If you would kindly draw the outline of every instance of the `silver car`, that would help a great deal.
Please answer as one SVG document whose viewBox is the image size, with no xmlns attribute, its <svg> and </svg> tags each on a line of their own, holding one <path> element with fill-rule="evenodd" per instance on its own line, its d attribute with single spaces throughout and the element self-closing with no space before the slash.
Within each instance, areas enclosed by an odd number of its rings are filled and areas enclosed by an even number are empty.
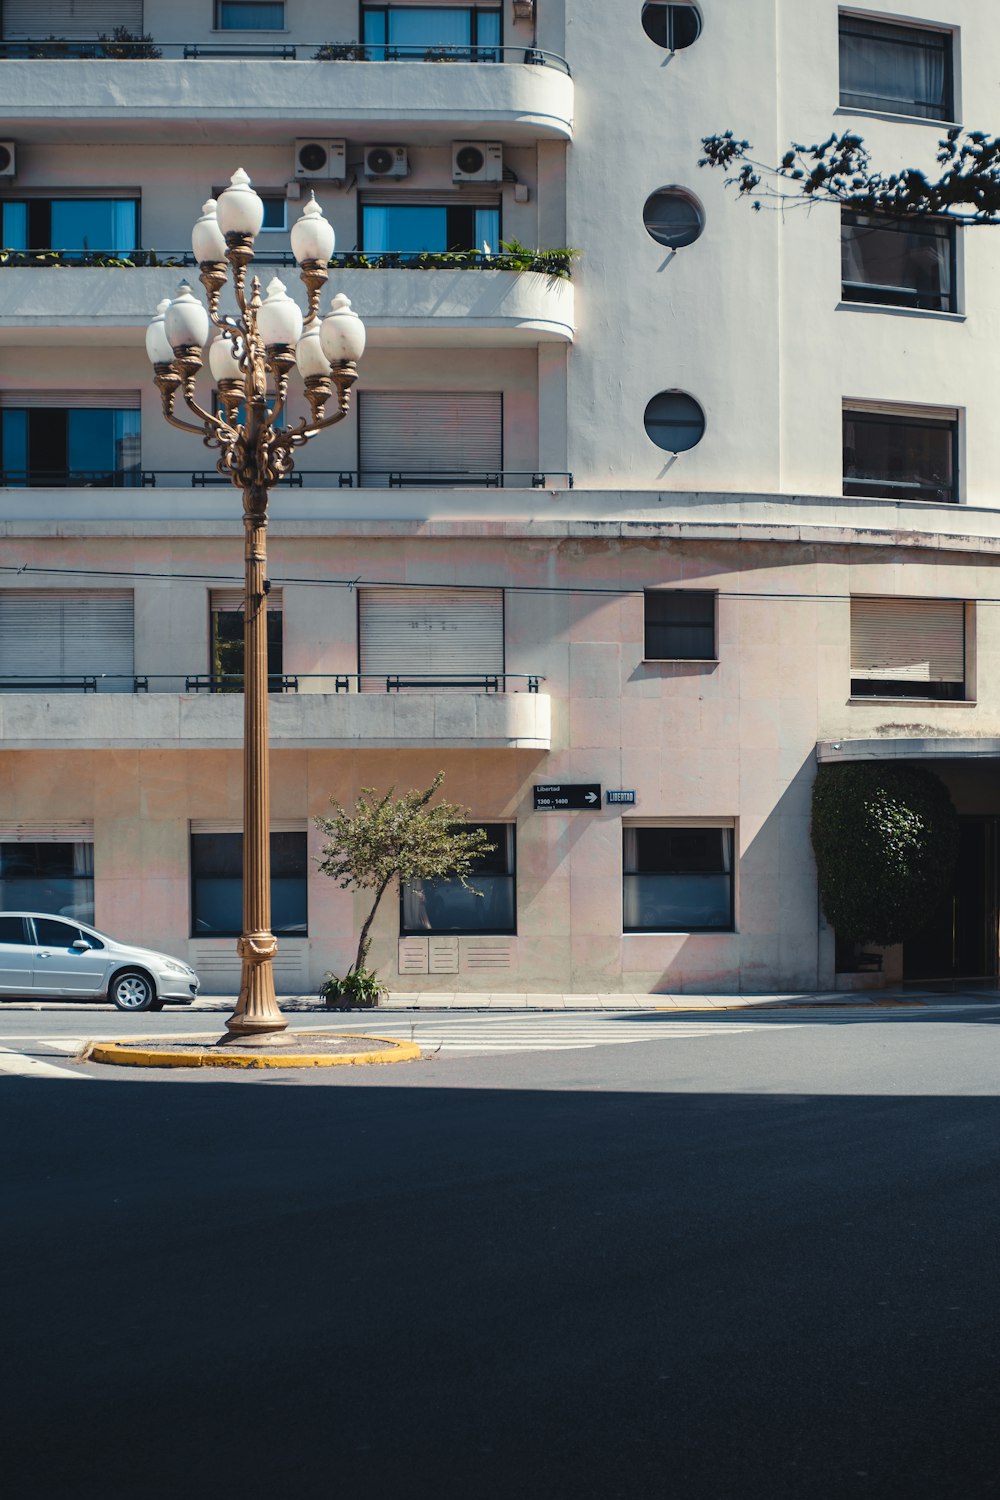
<svg viewBox="0 0 1000 1500">
<path fill-rule="evenodd" d="M 110 1000 L 119 1010 L 137 1012 L 162 1009 L 167 1001 L 191 1003 L 199 991 L 199 976 L 186 964 L 166 954 L 124 944 L 84 924 L 45 913 L 4 912 L 0 914 L 0 1000 L 19 998 L 67 998 L 102 1001 Z"/>
</svg>

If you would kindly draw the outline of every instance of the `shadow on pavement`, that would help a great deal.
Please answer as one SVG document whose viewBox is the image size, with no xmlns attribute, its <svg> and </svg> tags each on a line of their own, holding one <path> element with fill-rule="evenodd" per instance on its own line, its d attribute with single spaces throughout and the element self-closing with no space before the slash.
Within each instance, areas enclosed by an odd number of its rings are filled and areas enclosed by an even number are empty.
<svg viewBox="0 0 1000 1500">
<path fill-rule="evenodd" d="M 560 1497 L 810 1500 L 849 1496 L 970 1497 L 995 1488 L 1000 1289 L 995 1225 L 1000 1211 L 1000 1101 L 995 1098 L 633 1093 L 356 1086 L 332 1089 L 146 1082 L 115 1088 L 9 1079 L 0 1090 L 4 1154 L 4 1475 L 11 1496 L 139 1496 Z"/>
</svg>

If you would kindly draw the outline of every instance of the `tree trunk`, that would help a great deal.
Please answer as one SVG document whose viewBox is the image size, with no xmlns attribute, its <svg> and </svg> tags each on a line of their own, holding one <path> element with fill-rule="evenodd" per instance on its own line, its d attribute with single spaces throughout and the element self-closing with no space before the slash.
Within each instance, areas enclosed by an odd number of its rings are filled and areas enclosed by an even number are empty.
<svg viewBox="0 0 1000 1500">
<path fill-rule="evenodd" d="M 373 921 L 381 901 L 393 877 L 389 875 L 379 888 L 372 906 L 361 930 L 356 958 L 354 964 L 348 973 L 358 973 L 363 970 L 371 942 L 368 935 Z"/>
</svg>

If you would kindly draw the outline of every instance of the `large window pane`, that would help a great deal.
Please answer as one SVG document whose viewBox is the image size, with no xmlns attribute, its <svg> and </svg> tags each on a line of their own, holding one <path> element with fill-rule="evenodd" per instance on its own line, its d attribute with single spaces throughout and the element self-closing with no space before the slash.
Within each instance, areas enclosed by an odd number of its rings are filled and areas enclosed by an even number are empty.
<svg viewBox="0 0 1000 1500">
<path fill-rule="evenodd" d="M 500 208 L 461 204 L 456 206 L 417 204 L 397 205 L 363 204 L 362 209 L 362 249 L 367 254 L 390 253 L 398 254 L 441 253 L 450 250 L 484 250 L 484 243 L 494 252 L 499 249 L 500 231 Z"/>
<path fill-rule="evenodd" d="M 841 231 L 843 295 L 846 300 L 946 311 L 954 311 L 954 226 L 940 222 L 918 222 L 857 214 L 843 210 Z"/>
<path fill-rule="evenodd" d="M 864 19 L 854 16 L 840 16 L 840 101 L 842 105 L 942 120 L 953 118 L 951 33 Z"/>
<path fill-rule="evenodd" d="M 734 834 L 732 828 L 627 827 L 623 831 L 623 910 L 625 931 L 670 931 L 731 930 L 733 925 L 733 882 L 732 875 Z"/>
<path fill-rule="evenodd" d="M 516 931 L 514 854 L 515 832 L 513 825 L 503 824 L 467 825 L 483 827 L 493 848 L 479 859 L 468 879 L 471 889 L 466 889 L 458 879 L 411 882 L 403 885 L 401 893 L 401 933 L 413 935 L 436 933 L 512 934 Z"/>
<path fill-rule="evenodd" d="M 0 469 L 7 485 L 108 485 L 137 484 L 140 480 L 140 410 L 124 408 L 10 408 L 0 411 Z"/>
<path fill-rule="evenodd" d="M 399 6 L 363 10 L 363 33 L 368 59 L 373 60 L 433 57 L 438 49 L 446 49 L 446 55 L 481 61 L 498 61 L 501 36 L 501 13 L 499 8 L 424 6 Z"/>
<path fill-rule="evenodd" d="M 192 936 L 238 936 L 242 930 L 242 832 L 225 832 L 213 834 L 191 833 L 192 906 Z M 272 832 L 270 836 L 272 930 L 277 936 L 307 936 L 307 869 L 306 836 L 304 832 Z"/>
<path fill-rule="evenodd" d="M 94 918 L 94 882 L 93 845 L 90 841 L 70 842 L 14 842 L 0 842 L 0 909 L 46 912 L 92 923 Z"/>
<path fill-rule="evenodd" d="M 265 0 L 218 0 L 216 25 L 218 29 L 239 30 L 282 30 L 284 26 L 284 3 L 269 3 Z"/>
<path fill-rule="evenodd" d="M 51 201 L 51 227 L 49 248 L 66 252 L 97 252 L 126 256 L 137 247 L 137 206 L 134 200 L 69 199 Z"/>
<path fill-rule="evenodd" d="M 212 608 L 212 651 L 211 676 L 219 681 L 215 685 L 217 692 L 242 692 L 244 667 L 244 614 L 242 608 Z M 283 669 L 283 646 L 282 611 L 269 606 L 266 614 L 267 664 L 270 691 L 281 691 L 281 680 Z"/>
<path fill-rule="evenodd" d="M 855 412 L 844 412 L 844 495 L 951 503 L 957 500 L 955 467 L 956 423 L 951 421 Z"/>
</svg>

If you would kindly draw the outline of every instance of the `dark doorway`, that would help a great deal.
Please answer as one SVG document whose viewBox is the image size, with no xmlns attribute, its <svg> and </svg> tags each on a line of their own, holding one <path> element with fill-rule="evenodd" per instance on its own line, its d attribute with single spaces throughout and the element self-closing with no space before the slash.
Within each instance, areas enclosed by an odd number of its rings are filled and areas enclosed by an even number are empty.
<svg viewBox="0 0 1000 1500">
<path fill-rule="evenodd" d="M 959 854 L 951 892 L 919 937 L 904 944 L 904 981 L 917 981 L 960 979 L 996 979 L 998 975 L 998 925 L 1000 921 L 998 863 L 1000 848 L 1000 818 L 993 816 L 961 817 Z"/>
</svg>

